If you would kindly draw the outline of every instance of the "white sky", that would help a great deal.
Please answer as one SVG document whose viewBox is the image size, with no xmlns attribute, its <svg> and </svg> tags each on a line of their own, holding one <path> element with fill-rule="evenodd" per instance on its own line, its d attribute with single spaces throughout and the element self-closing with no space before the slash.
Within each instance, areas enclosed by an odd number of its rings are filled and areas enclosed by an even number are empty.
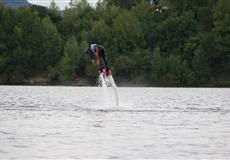
<svg viewBox="0 0 230 160">
<path fill-rule="evenodd" d="M 45 6 L 49 6 L 51 2 L 51 0 L 28 0 L 28 2 L 31 2 L 29 3 Z M 67 6 L 68 6 L 70 1 L 71 0 L 55 0 L 55 2 L 59 7 L 60 9 L 64 9 L 66 5 Z M 91 5 L 95 5 L 96 4 L 98 0 L 88 0 L 88 1 Z"/>
</svg>

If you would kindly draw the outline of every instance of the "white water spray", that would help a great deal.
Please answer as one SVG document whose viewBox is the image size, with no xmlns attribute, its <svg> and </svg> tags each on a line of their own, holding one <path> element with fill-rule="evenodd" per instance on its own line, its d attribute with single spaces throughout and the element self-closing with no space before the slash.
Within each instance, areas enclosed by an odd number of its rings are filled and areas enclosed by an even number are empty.
<svg viewBox="0 0 230 160">
<path fill-rule="evenodd" d="M 102 88 L 103 88 L 103 93 L 106 95 L 104 95 L 107 100 L 108 98 L 108 88 L 111 86 L 113 90 L 114 95 L 116 102 L 116 106 L 119 106 L 120 102 L 119 104 L 119 96 L 117 88 L 116 83 L 115 83 L 113 78 L 112 75 L 106 76 L 105 74 L 104 76 L 102 72 L 99 76 L 99 82 Z"/>
<path fill-rule="evenodd" d="M 105 82 L 102 72 L 99 76 L 99 80 L 101 84 L 101 87 L 106 88 L 107 86 L 106 87 L 106 82 Z"/>
<path fill-rule="evenodd" d="M 111 84 L 112 84 L 112 88 L 113 88 L 116 101 L 116 106 L 119 106 L 119 96 L 117 88 L 116 83 L 115 83 L 113 78 L 112 75 L 109 75 L 108 78 Z"/>
</svg>

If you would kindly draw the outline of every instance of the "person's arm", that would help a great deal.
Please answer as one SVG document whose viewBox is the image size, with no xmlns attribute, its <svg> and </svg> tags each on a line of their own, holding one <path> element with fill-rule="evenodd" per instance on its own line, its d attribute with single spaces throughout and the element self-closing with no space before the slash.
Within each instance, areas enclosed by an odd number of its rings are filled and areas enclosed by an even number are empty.
<svg viewBox="0 0 230 160">
<path fill-rule="evenodd" d="M 92 54 L 90 54 L 90 58 L 92 63 L 95 64 L 94 57 Z"/>
</svg>

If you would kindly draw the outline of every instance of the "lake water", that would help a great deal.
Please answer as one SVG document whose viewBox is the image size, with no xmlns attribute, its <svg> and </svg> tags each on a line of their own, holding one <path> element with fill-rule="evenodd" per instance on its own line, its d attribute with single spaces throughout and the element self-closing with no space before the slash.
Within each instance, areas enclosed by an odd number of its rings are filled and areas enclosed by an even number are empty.
<svg viewBox="0 0 230 160">
<path fill-rule="evenodd" d="M 123 159 L 144 158 L 165 158 L 172 159 L 205 158 L 226 159 L 230 157 L 230 89 L 196 88 L 119 88 L 120 100 L 120 106 L 116 107 L 114 102 L 112 90 L 95 87 L 50 87 L 28 86 L 0 86 L 0 159 L 53 159 L 76 158 L 119 158 Z"/>
</svg>

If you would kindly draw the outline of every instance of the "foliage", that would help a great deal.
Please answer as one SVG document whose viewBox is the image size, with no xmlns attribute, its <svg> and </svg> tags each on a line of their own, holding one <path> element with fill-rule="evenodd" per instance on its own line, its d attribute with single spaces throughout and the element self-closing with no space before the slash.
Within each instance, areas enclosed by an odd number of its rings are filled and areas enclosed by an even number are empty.
<svg viewBox="0 0 230 160">
<path fill-rule="evenodd" d="M 73 80 L 76 74 L 76 72 L 78 69 L 78 68 L 80 61 L 80 52 L 78 43 L 75 37 L 73 36 L 72 35 L 67 41 L 64 48 L 64 55 L 59 65 L 59 70 L 60 80 L 63 81 L 68 81 Z"/>
<path fill-rule="evenodd" d="M 55 83 L 57 82 L 66 83 L 74 81 L 78 77 L 88 77 L 94 82 L 97 75 L 97 66 L 91 65 L 89 57 L 85 53 L 85 48 L 91 43 L 97 43 L 104 46 L 108 60 L 114 75 L 117 80 L 142 80 L 154 86 L 177 86 L 206 85 L 221 84 L 221 80 L 228 85 L 230 80 L 230 27 L 230 0 L 128 0 L 124 1 L 118 0 L 109 0 L 99 1 L 97 6 L 93 7 L 85 0 L 71 0 L 70 7 L 61 12 L 53 0 L 48 8 L 39 6 L 10 8 L 0 3 L 0 84 L 20 84 L 24 83 L 34 76 L 43 75 L 48 77 L 51 82 Z"/>
</svg>

